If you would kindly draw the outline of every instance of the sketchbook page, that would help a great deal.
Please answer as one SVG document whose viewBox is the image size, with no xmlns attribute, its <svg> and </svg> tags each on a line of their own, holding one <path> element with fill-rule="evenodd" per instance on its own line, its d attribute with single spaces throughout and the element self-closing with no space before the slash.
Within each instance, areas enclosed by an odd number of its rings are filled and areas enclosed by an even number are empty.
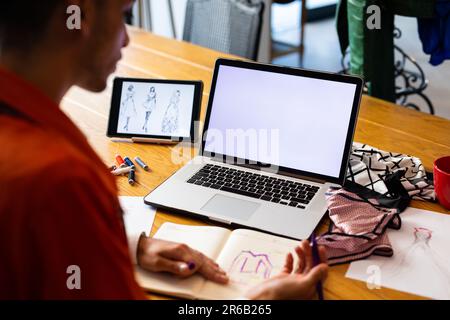
<svg viewBox="0 0 450 320">
<path fill-rule="evenodd" d="M 401 215 L 402 225 L 400 230 L 388 230 L 388 235 L 394 251 L 394 256 L 389 258 L 375 256 L 365 260 L 351 263 L 347 272 L 346 277 L 366 282 L 370 287 L 382 286 L 434 299 L 450 299 L 450 252 L 448 248 L 450 241 L 450 216 L 413 208 L 409 208 Z"/>
<path fill-rule="evenodd" d="M 264 281 L 281 272 L 285 262 L 286 255 L 290 252 L 294 252 L 294 248 L 300 243 L 297 241 L 291 240 L 254 231 L 241 229 L 232 232 L 229 238 L 218 258 L 217 263 L 226 271 L 230 278 L 230 282 L 225 286 L 206 281 L 198 296 L 203 299 L 235 299 L 241 297 L 251 287 Z"/>
<path fill-rule="evenodd" d="M 230 234 L 229 230 L 223 228 L 213 227 L 206 227 L 188 226 L 169 223 L 164 223 L 153 237 L 158 239 L 186 244 L 196 250 L 201 252 L 214 260 L 216 260 L 222 248 Z M 138 282 L 142 287 L 151 291 L 173 295 L 185 298 L 195 298 L 197 292 L 204 282 L 204 278 L 198 275 L 185 279 L 181 279 L 169 274 L 154 273 L 146 271 L 137 266 L 136 277 Z"/>
<path fill-rule="evenodd" d="M 156 209 L 152 207 L 145 204 L 142 197 L 130 197 L 120 196 L 119 199 L 122 208 L 124 212 L 124 221 L 126 229 L 127 235 L 132 235 L 139 236 L 143 231 L 148 237 L 150 234 L 156 213 Z"/>
</svg>

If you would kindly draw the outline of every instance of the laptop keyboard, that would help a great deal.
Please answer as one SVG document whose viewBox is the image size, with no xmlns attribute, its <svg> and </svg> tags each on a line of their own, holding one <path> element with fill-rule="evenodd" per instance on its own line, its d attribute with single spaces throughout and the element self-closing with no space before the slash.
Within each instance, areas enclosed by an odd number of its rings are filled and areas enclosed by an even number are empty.
<svg viewBox="0 0 450 320">
<path fill-rule="evenodd" d="M 303 209 L 309 204 L 319 189 L 319 187 L 310 185 L 303 183 L 294 182 L 278 178 L 266 176 L 254 173 L 208 164 L 187 181 L 188 183 L 209 188 L 223 191 L 246 196 L 292 207 Z"/>
</svg>

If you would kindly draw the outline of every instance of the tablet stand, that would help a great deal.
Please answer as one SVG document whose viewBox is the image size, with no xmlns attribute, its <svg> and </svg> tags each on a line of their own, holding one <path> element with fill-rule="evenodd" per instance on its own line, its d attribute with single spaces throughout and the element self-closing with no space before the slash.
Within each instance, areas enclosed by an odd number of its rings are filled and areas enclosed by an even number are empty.
<svg viewBox="0 0 450 320">
<path fill-rule="evenodd" d="M 166 145 L 171 145 L 179 143 L 179 141 L 164 139 L 147 138 L 137 137 L 136 137 L 131 138 L 131 139 L 133 143 L 152 143 Z"/>
</svg>

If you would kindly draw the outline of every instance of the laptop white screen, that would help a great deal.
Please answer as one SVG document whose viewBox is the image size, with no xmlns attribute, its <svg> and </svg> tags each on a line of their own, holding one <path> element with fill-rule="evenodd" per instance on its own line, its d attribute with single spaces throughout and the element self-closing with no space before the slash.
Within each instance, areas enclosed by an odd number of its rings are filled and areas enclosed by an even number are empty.
<svg viewBox="0 0 450 320">
<path fill-rule="evenodd" d="M 208 130 L 206 134 L 204 151 L 273 165 L 333 177 L 339 177 L 357 86 L 353 84 L 228 66 L 220 66 L 211 111 Z"/>
</svg>

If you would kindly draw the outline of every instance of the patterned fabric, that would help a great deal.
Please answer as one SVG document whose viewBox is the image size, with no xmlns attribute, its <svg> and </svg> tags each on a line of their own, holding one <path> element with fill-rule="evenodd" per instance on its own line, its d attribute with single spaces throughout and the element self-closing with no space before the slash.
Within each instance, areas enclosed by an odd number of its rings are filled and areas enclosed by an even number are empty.
<svg viewBox="0 0 450 320">
<path fill-rule="evenodd" d="M 401 225 L 400 213 L 408 207 L 411 199 L 434 201 L 435 197 L 434 188 L 427 178 L 427 174 L 420 159 L 402 154 L 383 151 L 364 144 L 354 143 L 349 167 L 347 180 L 343 189 L 332 188 L 326 193 L 329 215 L 331 221 L 329 231 L 318 238 L 318 243 L 326 247 L 328 259 L 330 265 L 345 263 L 366 258 L 372 255 L 393 256 L 393 250 L 386 232 L 386 228 L 400 229 Z"/>
<path fill-rule="evenodd" d="M 420 159 L 410 156 L 402 154 L 383 151 L 370 146 L 358 143 L 354 143 L 350 160 L 347 179 L 388 197 L 395 196 L 395 184 L 401 185 L 408 193 L 411 198 L 419 200 L 430 201 L 435 201 L 434 185 L 428 180 L 426 171 Z"/>
<path fill-rule="evenodd" d="M 401 223 L 399 215 L 401 208 L 388 208 L 380 204 L 380 201 L 374 198 L 365 198 L 360 196 L 355 193 L 342 189 L 333 188 L 328 191 L 327 198 L 330 220 L 331 218 L 330 228 L 328 232 L 318 238 L 318 244 L 325 246 L 327 249 L 327 257 L 330 265 L 345 263 L 365 258 L 373 254 L 384 256 L 393 256 L 393 251 L 389 239 L 385 232 L 387 228 L 400 229 Z"/>
</svg>

